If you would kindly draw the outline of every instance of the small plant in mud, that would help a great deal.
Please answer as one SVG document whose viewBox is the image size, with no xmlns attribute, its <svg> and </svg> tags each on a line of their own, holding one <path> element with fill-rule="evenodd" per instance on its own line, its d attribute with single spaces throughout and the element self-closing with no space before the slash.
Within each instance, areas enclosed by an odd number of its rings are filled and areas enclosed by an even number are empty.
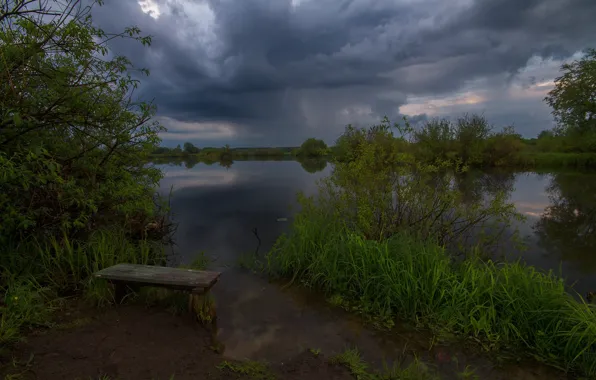
<svg viewBox="0 0 596 380">
<path fill-rule="evenodd" d="M 480 380 L 479 376 L 478 376 L 470 366 L 466 366 L 466 367 L 462 372 L 458 373 L 458 378 L 462 380 Z"/>
<path fill-rule="evenodd" d="M 317 357 L 321 354 L 321 350 L 320 349 L 316 349 L 312 348 L 308 350 L 313 356 Z"/>
<path fill-rule="evenodd" d="M 392 368 L 387 368 L 382 372 L 371 370 L 368 365 L 361 357 L 357 349 L 349 349 L 338 355 L 334 356 L 329 360 L 333 364 L 338 364 L 347 368 L 356 379 L 365 380 L 437 380 L 440 378 L 435 374 L 422 362 L 417 359 L 413 360 L 409 365 L 404 367 L 403 363 L 395 364 Z"/>
<path fill-rule="evenodd" d="M 250 377 L 251 379 L 262 380 L 274 380 L 275 376 L 266 364 L 260 362 L 254 361 L 248 361 L 240 362 L 236 362 L 224 361 L 217 366 L 218 369 Z"/>
</svg>

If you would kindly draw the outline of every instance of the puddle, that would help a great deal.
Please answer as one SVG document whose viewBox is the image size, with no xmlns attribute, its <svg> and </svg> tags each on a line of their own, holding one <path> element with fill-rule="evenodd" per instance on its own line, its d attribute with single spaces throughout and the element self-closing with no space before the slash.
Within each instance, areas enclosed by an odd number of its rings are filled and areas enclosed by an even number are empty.
<svg viewBox="0 0 596 380">
<path fill-rule="evenodd" d="M 329 305 L 321 298 L 301 289 L 285 288 L 247 272 L 234 269 L 224 272 L 214 292 L 218 306 L 219 339 L 225 346 L 224 357 L 240 360 L 247 359 L 271 362 L 283 362 L 308 349 L 318 349 L 329 355 L 342 352 L 347 348 L 357 347 L 363 358 L 374 367 L 382 369 L 384 364 L 392 365 L 403 360 L 411 360 L 414 354 L 432 368 L 436 369 L 444 379 L 459 379 L 458 375 L 469 365 L 480 379 L 566 379 L 565 374 L 535 362 L 508 363 L 499 366 L 485 355 L 457 345 L 431 345 L 432 337 L 431 333 L 408 330 L 399 326 L 392 332 L 378 331 L 366 326 L 356 317 Z"/>
</svg>

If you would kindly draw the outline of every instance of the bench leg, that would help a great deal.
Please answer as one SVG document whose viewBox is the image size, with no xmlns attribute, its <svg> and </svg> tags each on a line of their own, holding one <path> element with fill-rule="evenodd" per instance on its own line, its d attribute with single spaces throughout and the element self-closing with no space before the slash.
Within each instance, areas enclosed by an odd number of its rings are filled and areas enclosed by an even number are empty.
<svg viewBox="0 0 596 380">
<path fill-rule="evenodd" d="M 115 282 L 114 285 L 115 296 L 114 296 L 116 304 L 121 304 L 123 299 L 126 295 L 126 285 L 122 283 L 118 282 Z"/>
<path fill-rule="evenodd" d="M 191 293 L 189 296 L 189 307 L 196 316 L 199 322 L 210 330 L 211 336 L 212 344 L 216 351 L 223 351 L 223 344 L 220 343 L 217 338 L 218 330 L 216 305 L 214 300 L 209 291 L 203 293 Z"/>
</svg>

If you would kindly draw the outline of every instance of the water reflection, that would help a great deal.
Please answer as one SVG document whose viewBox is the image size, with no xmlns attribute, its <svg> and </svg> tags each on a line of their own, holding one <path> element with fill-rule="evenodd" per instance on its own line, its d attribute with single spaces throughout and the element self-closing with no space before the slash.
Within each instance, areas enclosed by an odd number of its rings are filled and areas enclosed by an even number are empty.
<svg viewBox="0 0 596 380">
<path fill-rule="evenodd" d="M 287 230 L 291 223 L 297 190 L 312 195 L 316 194 L 316 180 L 330 173 L 331 167 L 320 163 L 287 161 L 276 162 L 236 161 L 231 164 L 188 162 L 162 162 L 158 166 L 166 172 L 160 187 L 164 194 L 173 186 L 172 208 L 179 225 L 176 236 L 177 250 L 184 262 L 191 260 L 198 251 L 203 250 L 217 260 L 215 267 L 223 271 L 221 282 L 213 289 L 218 303 L 221 330 L 219 337 L 226 346 L 225 356 L 235 359 L 281 361 L 310 347 L 316 347 L 331 353 L 340 351 L 347 346 L 358 346 L 367 361 L 380 365 L 382 360 L 390 361 L 414 346 L 417 352 L 429 352 L 423 359 L 432 361 L 427 345 L 430 339 L 418 333 L 400 334 L 398 339 L 385 333 L 379 335 L 361 327 L 360 323 L 313 299 L 310 292 L 302 297 L 250 274 L 229 269 L 240 254 L 254 251 L 258 243 L 251 231 L 256 227 L 262 241 L 261 252 L 266 251 L 280 234 Z M 523 252 L 513 252 L 530 264 L 546 269 L 557 269 L 560 265 L 569 282 L 579 281 L 575 289 L 582 292 L 596 287 L 596 268 L 592 251 L 596 246 L 594 234 L 596 175 L 563 173 L 550 174 L 501 172 L 471 172 L 454 180 L 466 199 L 470 200 L 503 190 L 519 211 L 527 216 L 527 220 L 518 225 L 529 248 Z M 494 369 L 492 363 L 485 358 L 459 352 L 455 346 L 446 349 L 461 365 L 472 364 L 481 378 L 558 378 L 557 374 L 533 373 L 541 369 L 515 364 L 505 371 Z M 456 373 L 451 367 L 445 373 Z M 288 218 L 288 222 L 278 222 L 282 218 Z"/>
<path fill-rule="evenodd" d="M 467 203 L 472 204 L 479 201 L 487 196 L 495 196 L 498 192 L 504 192 L 508 197 L 514 189 L 516 175 L 512 172 L 502 171 L 494 171 L 489 173 L 478 171 L 467 171 L 456 176 L 455 180 L 457 188 L 462 194 L 463 201 Z"/>
<path fill-rule="evenodd" d="M 566 173 L 558 173 L 551 176 L 549 185 L 545 188 L 550 203 L 534 226 L 535 233 L 539 241 L 540 247 L 552 255 L 556 255 L 561 261 L 573 263 L 582 273 L 590 274 L 596 272 L 596 217 L 596 175 L 592 174 Z"/>
<path fill-rule="evenodd" d="M 216 165 L 228 169 L 236 162 L 241 162 L 252 161 L 247 159 L 238 159 L 234 160 L 232 156 L 222 156 L 218 161 L 190 155 L 189 156 L 175 157 L 169 157 L 165 156 L 161 157 L 157 156 L 152 158 L 152 163 L 160 165 L 167 165 L 183 167 L 191 169 L 198 164 L 203 164 L 209 166 Z M 297 160 L 305 171 L 309 173 L 314 173 L 322 171 L 327 167 L 328 160 L 321 158 L 302 158 Z M 282 161 L 297 161 L 292 157 L 278 157 L 274 157 L 259 159 L 259 162 L 266 162 L 273 161 L 277 162 Z"/>
<path fill-rule="evenodd" d="M 328 161 L 324 159 L 318 158 L 305 158 L 297 160 L 300 162 L 300 163 L 303 169 L 309 173 L 315 173 L 323 170 L 327 167 Z"/>
<path fill-rule="evenodd" d="M 238 255 L 254 251 L 257 241 L 251 230 L 256 228 L 262 241 L 261 252 L 265 251 L 290 224 L 297 191 L 316 194 L 316 180 L 328 174 L 332 168 L 324 161 L 306 160 L 301 162 L 291 161 L 245 161 L 204 163 L 189 161 L 177 161 L 159 165 L 167 173 L 161 184 L 161 190 L 165 193 L 173 186 L 172 208 L 179 225 L 176 238 L 179 252 L 188 260 L 201 249 L 218 258 L 221 265 L 233 263 Z M 502 241 L 510 257 L 520 257 L 528 264 L 562 273 L 569 283 L 577 282 L 576 290 L 583 293 L 596 287 L 596 174 L 576 173 L 561 173 L 543 174 L 500 171 L 487 173 L 471 171 L 454 179 L 466 202 L 471 202 L 502 190 L 527 219 L 515 224 L 528 249 L 522 252 L 514 250 L 510 235 Z M 288 222 L 279 222 L 284 218 L 289 218 Z"/>
<path fill-rule="evenodd" d="M 166 195 L 173 188 L 171 206 L 175 221 L 179 223 L 175 238 L 177 245 L 175 249 L 183 261 L 189 261 L 199 252 L 203 250 L 211 256 L 217 259 L 216 263 L 219 268 L 236 263 L 238 255 L 255 251 L 258 242 L 252 231 L 255 227 L 262 242 L 260 252 L 265 252 L 282 232 L 286 231 L 290 223 L 277 221 L 282 218 L 291 218 L 298 190 L 310 195 L 316 193 L 316 180 L 327 174 L 328 169 L 314 173 L 309 173 L 296 161 L 236 161 L 228 168 L 215 164 L 197 163 L 187 169 L 184 164 L 174 165 L 155 165 L 164 170 L 165 176 L 160 184 L 160 191 Z"/>
</svg>

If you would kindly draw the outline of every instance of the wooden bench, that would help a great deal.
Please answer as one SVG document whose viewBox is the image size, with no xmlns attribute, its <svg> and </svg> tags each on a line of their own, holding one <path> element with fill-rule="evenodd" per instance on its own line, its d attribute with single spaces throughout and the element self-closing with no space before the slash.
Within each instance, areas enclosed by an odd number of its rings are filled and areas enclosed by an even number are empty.
<svg viewBox="0 0 596 380">
<path fill-rule="evenodd" d="M 220 273 L 187 269 L 123 263 L 106 268 L 95 273 L 93 277 L 104 279 L 113 284 L 115 288 L 115 301 L 120 304 L 126 293 L 127 286 L 134 289 L 143 286 L 161 287 L 189 292 L 189 311 L 195 311 L 202 322 L 208 321 L 215 327 L 216 322 L 215 305 L 207 297 L 209 291 L 219 279 Z"/>
</svg>

